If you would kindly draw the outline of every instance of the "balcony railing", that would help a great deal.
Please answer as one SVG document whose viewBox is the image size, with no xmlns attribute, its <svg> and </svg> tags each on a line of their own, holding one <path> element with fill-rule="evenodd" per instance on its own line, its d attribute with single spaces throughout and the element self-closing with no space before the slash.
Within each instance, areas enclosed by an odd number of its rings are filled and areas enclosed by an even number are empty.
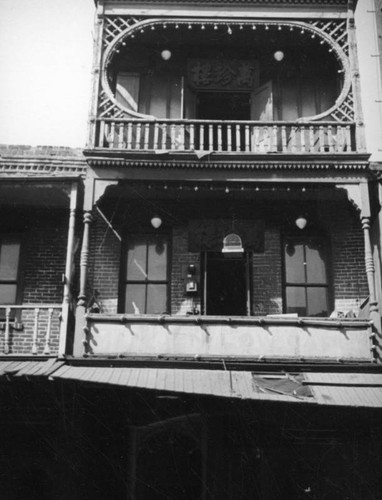
<svg viewBox="0 0 382 500">
<path fill-rule="evenodd" d="M 355 134 L 355 125 L 347 122 L 316 122 L 312 123 L 292 122 L 228 121 L 202 120 L 129 120 L 102 119 L 97 121 L 95 148 L 124 149 L 131 151 L 193 151 L 231 153 L 253 153 L 257 154 L 268 153 L 306 153 L 310 154 L 325 153 L 347 153 L 356 151 Z"/>
<path fill-rule="evenodd" d="M 221 359 L 225 358 L 248 359 L 253 361 L 284 360 L 331 362 L 345 361 L 370 363 L 374 361 L 375 355 L 370 321 L 359 319 L 341 319 L 270 317 L 166 316 L 107 314 L 87 314 L 82 343 L 85 349 L 85 355 L 116 356 L 181 357 L 193 359 L 213 358 Z M 79 352 L 75 355 L 84 354 Z"/>
<path fill-rule="evenodd" d="M 8 355 L 57 355 L 58 351 L 61 320 L 62 305 L 54 304 L 47 305 L 33 304 L 25 304 L 23 305 L 0 305 L 0 331 L 1 345 L 0 352 Z"/>
</svg>

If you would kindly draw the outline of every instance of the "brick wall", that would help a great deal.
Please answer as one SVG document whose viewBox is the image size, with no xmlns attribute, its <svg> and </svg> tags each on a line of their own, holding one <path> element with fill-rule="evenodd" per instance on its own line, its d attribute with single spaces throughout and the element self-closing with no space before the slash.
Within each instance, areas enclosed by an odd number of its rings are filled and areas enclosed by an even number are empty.
<svg viewBox="0 0 382 500">
<path fill-rule="evenodd" d="M 46 304 L 54 304 L 61 305 L 63 298 L 63 292 L 62 275 L 65 271 L 65 267 L 69 212 L 68 210 L 35 210 L 31 208 L 27 210 L 2 210 L 2 218 L 0 230 L 7 233 L 14 232 L 22 235 L 22 244 L 20 264 L 22 299 L 22 304 L 34 304 L 39 307 L 38 319 L 37 354 L 42 354 L 46 345 L 46 335 L 49 318 L 49 310 L 40 306 Z M 30 354 L 32 350 L 33 334 L 36 316 L 35 308 L 21 310 L 20 314 L 16 316 L 19 324 L 16 329 L 11 329 L 9 346 L 11 353 L 24 354 Z M 49 347 L 52 354 L 56 353 L 58 348 L 60 323 L 60 308 L 54 308 L 51 318 L 51 333 Z M 1 336 L 0 350 L 4 349 L 4 336 Z"/>
<path fill-rule="evenodd" d="M 331 259 L 331 277 L 335 309 L 343 311 L 353 310 L 357 312 L 359 306 L 368 294 L 367 281 L 365 272 L 363 235 L 358 215 L 349 203 L 325 201 L 317 206 L 316 216 L 323 230 L 327 234 Z M 277 217 L 272 216 L 273 221 L 266 222 L 264 253 L 254 253 L 252 257 L 252 308 L 255 315 L 282 313 L 282 256 L 281 233 L 283 228 L 276 225 Z M 102 220 L 96 214 L 91 235 L 91 268 L 89 276 L 89 293 L 97 292 L 103 312 L 116 312 L 118 299 L 119 267 L 121 248 L 119 241 Z M 171 310 L 172 314 L 185 314 L 194 307 L 200 310 L 200 295 L 188 296 L 185 292 L 185 277 L 188 264 L 195 264 L 199 273 L 201 269 L 200 254 L 188 252 L 188 225 L 174 226 L 172 231 Z"/>
<path fill-rule="evenodd" d="M 88 294 L 89 298 L 94 294 L 101 307 L 102 312 L 107 313 L 116 313 L 118 308 L 119 273 L 121 250 L 121 245 L 116 236 L 96 212 L 94 212 L 91 226 L 90 255 L 91 256 L 89 270 Z"/>
</svg>

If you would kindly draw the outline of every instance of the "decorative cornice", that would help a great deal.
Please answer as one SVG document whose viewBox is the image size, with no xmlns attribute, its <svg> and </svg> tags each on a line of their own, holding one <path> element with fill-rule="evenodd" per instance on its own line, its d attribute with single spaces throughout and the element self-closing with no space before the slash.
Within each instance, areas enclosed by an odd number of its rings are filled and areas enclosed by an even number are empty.
<svg viewBox="0 0 382 500">
<path fill-rule="evenodd" d="M 193 5 L 197 4 L 210 5 L 231 4 L 236 5 L 280 5 L 301 6 L 305 5 L 309 6 L 316 5 L 325 5 L 346 7 L 349 0 L 145 0 L 144 2 L 141 0 L 105 0 L 104 4 L 115 3 L 138 4 L 146 3 L 144 4 L 176 4 Z"/>
<path fill-rule="evenodd" d="M 63 158 L 31 157 L 21 157 L 4 157 L 0 158 L 0 177 L 16 176 L 25 177 L 25 176 L 42 177 L 50 176 L 55 177 L 72 177 L 74 178 L 85 175 L 87 166 L 84 159 L 67 157 Z"/>
<path fill-rule="evenodd" d="M 363 160 L 353 161 L 322 161 L 310 160 L 301 161 L 300 159 L 284 161 L 286 160 L 273 161 L 269 160 L 235 161 L 175 161 L 135 160 L 131 160 L 119 158 L 112 158 L 88 157 L 87 162 L 90 167 L 115 167 L 138 168 L 173 169 L 196 169 L 227 170 L 269 170 L 326 171 L 354 171 L 369 173 L 369 163 Z"/>
</svg>

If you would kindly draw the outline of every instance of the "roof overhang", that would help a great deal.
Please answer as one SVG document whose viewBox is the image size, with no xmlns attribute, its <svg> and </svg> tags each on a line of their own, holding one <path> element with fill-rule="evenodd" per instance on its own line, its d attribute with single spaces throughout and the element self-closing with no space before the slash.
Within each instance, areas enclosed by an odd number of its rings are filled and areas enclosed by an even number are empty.
<svg viewBox="0 0 382 500">
<path fill-rule="evenodd" d="M 323 372 L 305 372 L 295 375 L 285 372 L 272 374 L 247 371 L 141 367 L 134 367 L 108 363 L 101 366 L 95 366 L 92 360 L 79 360 L 75 365 L 67 361 L 52 358 L 41 360 L 17 360 L 0 361 L 0 380 L 47 379 L 51 381 L 74 382 L 145 390 L 176 395 L 183 394 L 262 402 L 313 404 L 320 406 L 328 406 L 382 409 L 382 374 L 380 369 L 367 373 L 347 372 L 343 373 Z"/>
</svg>

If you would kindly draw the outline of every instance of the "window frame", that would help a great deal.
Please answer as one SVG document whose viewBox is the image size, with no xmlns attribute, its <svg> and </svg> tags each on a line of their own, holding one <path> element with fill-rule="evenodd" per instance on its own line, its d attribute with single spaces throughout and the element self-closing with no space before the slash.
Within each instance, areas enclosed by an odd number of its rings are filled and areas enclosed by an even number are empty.
<svg viewBox="0 0 382 500">
<path fill-rule="evenodd" d="M 282 287 L 283 313 L 288 314 L 287 293 L 288 287 L 304 288 L 305 294 L 306 313 L 304 316 L 309 317 L 308 312 L 309 305 L 308 294 L 308 289 L 325 289 L 327 298 L 327 314 L 324 316 L 311 316 L 314 317 L 328 317 L 333 309 L 333 289 L 331 248 L 329 238 L 324 232 L 317 230 L 304 230 L 304 233 L 296 232 L 289 232 L 284 234 L 281 241 L 282 245 Z M 326 279 L 325 283 L 321 283 L 308 281 L 306 260 L 306 247 L 311 241 L 315 241 L 321 244 L 324 250 L 324 262 L 326 274 Z M 286 245 L 288 241 L 302 244 L 304 249 L 304 282 L 287 282 L 287 271 L 285 253 Z"/>
<path fill-rule="evenodd" d="M 145 286 L 145 311 L 138 314 L 145 315 L 155 314 L 157 313 L 147 313 L 147 291 L 150 284 L 166 285 L 166 310 L 161 312 L 164 314 L 171 314 L 171 244 L 172 242 L 170 233 L 167 231 L 156 230 L 156 232 L 155 232 L 149 230 L 141 232 L 135 231 L 125 235 L 121 248 L 120 282 L 119 291 L 118 312 L 124 314 L 130 314 L 126 312 L 126 288 L 128 284 L 141 284 Z M 134 238 L 146 237 L 146 268 L 148 263 L 148 238 L 153 236 L 164 238 L 167 245 L 167 265 L 166 280 L 151 280 L 147 279 L 141 280 L 127 280 L 127 274 L 128 248 L 129 242 L 134 241 Z"/>
<path fill-rule="evenodd" d="M 0 232 L 0 253 L 3 240 L 7 238 L 13 238 L 18 241 L 20 247 L 17 272 L 16 280 L 0 280 L 0 285 L 11 283 L 16 285 L 16 296 L 15 301 L 11 304 L 0 304 L 0 305 L 11 308 L 11 320 L 19 320 L 21 312 L 20 310 L 12 310 L 12 306 L 19 305 L 22 303 L 24 288 L 24 278 L 22 270 L 23 266 L 24 258 L 24 235 L 19 233 L 9 232 Z M 4 320 L 5 316 L 5 308 L 0 308 L 0 320 Z"/>
</svg>

